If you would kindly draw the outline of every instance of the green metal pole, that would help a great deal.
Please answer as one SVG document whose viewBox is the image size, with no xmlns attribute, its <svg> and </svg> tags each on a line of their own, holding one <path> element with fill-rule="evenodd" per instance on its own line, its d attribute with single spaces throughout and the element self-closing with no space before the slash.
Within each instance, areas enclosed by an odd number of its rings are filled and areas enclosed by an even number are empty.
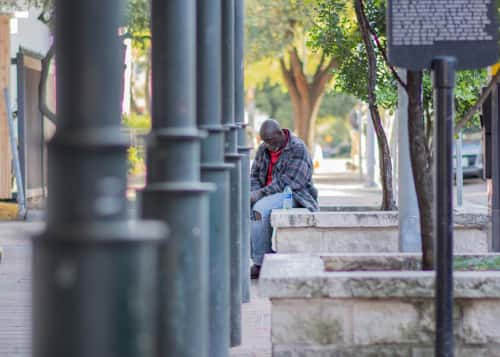
<svg viewBox="0 0 500 357">
<path fill-rule="evenodd" d="M 222 96 L 222 122 L 227 129 L 225 140 L 225 156 L 226 162 L 235 165 L 230 174 L 230 244 L 231 264 L 230 269 L 231 309 L 230 313 L 231 329 L 231 346 L 241 345 L 241 305 L 242 301 L 241 270 L 242 210 L 241 160 L 242 156 L 238 153 L 238 127 L 235 123 L 235 82 L 234 51 L 235 7 L 234 0 L 222 0 Z"/>
<path fill-rule="evenodd" d="M 242 174 L 242 213 L 241 217 L 242 221 L 242 247 L 241 252 L 242 293 L 242 301 L 245 303 L 250 301 L 250 153 L 251 147 L 247 146 L 246 125 L 244 118 L 244 26 L 244 0 L 235 0 L 235 120 L 237 125 L 239 125 L 238 134 L 238 151 L 242 156 L 241 162 Z"/>
<path fill-rule="evenodd" d="M 120 81 L 123 66 L 118 29 L 122 24 L 121 0 L 97 0 L 73 1 L 57 0 L 55 33 L 57 58 L 58 128 L 48 147 L 49 189 L 46 230 L 33 241 L 33 357 L 157 357 L 157 335 L 156 328 L 159 246 L 167 235 L 167 228 L 159 222 L 131 222 L 127 221 L 126 178 L 126 160 L 127 138 L 120 137 L 121 105 Z"/>
<path fill-rule="evenodd" d="M 198 0 L 197 17 L 198 22 L 197 27 L 198 34 L 197 41 L 197 112 L 198 124 L 199 128 L 208 132 L 208 137 L 202 140 L 201 147 L 201 170 L 202 180 L 216 185 L 217 189 L 209 195 L 210 212 L 209 269 L 209 319 L 210 357 L 225 357 L 229 356 L 230 334 L 230 259 L 229 212 L 230 198 L 229 194 L 230 170 L 232 166 L 224 162 L 224 138 L 226 129 L 221 125 L 221 81 L 222 77 L 221 58 L 221 0 Z"/>
<path fill-rule="evenodd" d="M 159 356 L 208 357 L 208 306 L 209 302 L 208 287 L 209 255 L 208 208 L 208 192 L 215 187 L 200 182 L 200 132 L 197 127 L 196 116 L 196 0 L 151 0 L 151 13 L 153 93 L 152 102 L 152 131 L 148 142 L 147 157 L 147 183 L 142 195 L 142 217 L 162 219 L 170 225 L 170 238 L 161 255 L 160 326 Z"/>
</svg>

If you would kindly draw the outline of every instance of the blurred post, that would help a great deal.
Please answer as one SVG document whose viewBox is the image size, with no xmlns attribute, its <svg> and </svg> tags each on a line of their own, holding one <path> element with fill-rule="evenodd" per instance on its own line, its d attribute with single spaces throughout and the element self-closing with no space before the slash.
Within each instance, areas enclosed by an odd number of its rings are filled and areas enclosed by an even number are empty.
<svg viewBox="0 0 500 357">
<path fill-rule="evenodd" d="M 210 211 L 209 268 L 209 357 L 227 357 L 229 353 L 230 321 L 230 279 L 229 192 L 229 171 L 232 166 L 224 162 L 224 141 L 225 129 L 221 124 L 221 18 L 221 0 L 198 0 L 197 14 L 197 50 L 197 116 L 199 128 L 206 131 L 209 135 L 201 141 L 201 170 L 202 180 L 216 185 L 216 190 L 210 193 L 209 198 Z"/>
<path fill-rule="evenodd" d="M 238 132 L 239 126 L 235 124 L 235 53 L 234 49 L 235 37 L 235 0 L 222 0 L 222 84 L 222 122 L 227 130 L 225 140 L 225 156 L 226 162 L 234 165 L 230 174 L 230 251 L 231 261 L 230 269 L 231 309 L 230 313 L 231 329 L 231 346 L 241 345 L 241 313 L 242 293 L 241 274 L 242 210 L 242 156 L 238 152 Z"/>
<path fill-rule="evenodd" d="M 197 127 L 196 115 L 196 0 L 151 0 L 152 63 L 152 130 L 148 139 L 147 156 L 147 181 L 141 197 L 142 217 L 161 219 L 170 224 L 171 237 L 162 251 L 160 266 L 161 289 L 160 293 L 161 309 L 159 314 L 160 346 L 159 356 L 207 357 L 209 348 L 208 339 L 209 320 L 208 303 L 209 252 L 208 193 L 214 185 L 200 183 L 200 140 L 202 136 Z"/>
<path fill-rule="evenodd" d="M 244 112 L 244 47 L 244 0 L 235 0 L 235 121 L 238 126 L 238 151 L 242 156 L 241 160 L 242 190 L 242 210 L 241 215 L 242 223 L 241 258 L 242 302 L 246 303 L 250 301 L 250 152 L 251 148 L 247 143 L 247 136 L 246 131 L 247 123 L 245 123 Z"/>
<path fill-rule="evenodd" d="M 57 42 L 57 100 L 58 129 L 48 146 L 49 191 L 46 228 L 44 232 L 33 240 L 33 357 L 115 357 L 130 356 L 157 357 L 158 273 L 159 245 L 168 233 L 162 223 L 148 222 L 131 222 L 127 221 L 126 178 L 126 160 L 127 138 L 120 135 L 121 109 L 121 81 L 123 62 L 121 56 L 121 41 L 118 35 L 123 13 L 120 0 L 93 0 L 77 1 L 57 0 L 55 37 Z"/>
</svg>

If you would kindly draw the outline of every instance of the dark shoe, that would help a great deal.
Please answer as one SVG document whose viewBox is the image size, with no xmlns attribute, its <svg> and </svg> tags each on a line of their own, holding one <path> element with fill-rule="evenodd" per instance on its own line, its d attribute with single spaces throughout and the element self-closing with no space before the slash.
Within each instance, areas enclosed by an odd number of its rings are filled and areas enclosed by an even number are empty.
<svg viewBox="0 0 500 357">
<path fill-rule="evenodd" d="M 254 280 L 259 278 L 260 274 L 261 266 L 259 265 L 254 265 L 256 264 L 252 265 L 250 272 L 251 279 Z"/>
</svg>

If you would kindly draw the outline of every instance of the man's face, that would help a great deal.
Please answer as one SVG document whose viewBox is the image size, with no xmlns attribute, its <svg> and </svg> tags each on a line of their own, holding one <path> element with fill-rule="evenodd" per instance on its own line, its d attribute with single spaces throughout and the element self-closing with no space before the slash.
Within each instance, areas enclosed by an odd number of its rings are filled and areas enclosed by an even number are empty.
<svg viewBox="0 0 500 357">
<path fill-rule="evenodd" d="M 280 130 L 269 135 L 265 134 L 261 136 L 261 138 L 264 142 L 265 145 L 268 150 L 275 152 L 280 150 L 282 146 L 283 142 L 283 134 Z"/>
</svg>

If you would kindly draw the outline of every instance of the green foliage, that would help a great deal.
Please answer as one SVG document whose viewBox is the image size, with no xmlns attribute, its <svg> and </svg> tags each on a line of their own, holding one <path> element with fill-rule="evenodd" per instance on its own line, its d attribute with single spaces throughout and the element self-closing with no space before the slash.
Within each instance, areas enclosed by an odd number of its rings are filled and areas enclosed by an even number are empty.
<svg viewBox="0 0 500 357">
<path fill-rule="evenodd" d="M 318 120 L 320 121 L 324 118 L 330 116 L 341 118 L 345 118 L 351 111 L 354 107 L 357 101 L 354 97 L 348 94 L 334 91 L 328 91 L 325 95 L 318 116 Z"/>
<path fill-rule="evenodd" d="M 133 39 L 134 45 L 135 48 L 146 49 L 150 44 L 150 0 L 128 0 L 127 4 L 126 13 L 127 35 Z"/>
<path fill-rule="evenodd" d="M 353 108 L 357 100 L 348 94 L 329 91 L 325 95 L 318 114 L 317 125 L 317 137 L 318 143 L 328 146 L 335 145 L 349 140 L 349 123 L 346 117 Z M 293 121 L 292 104 L 289 96 L 280 85 L 272 83 L 268 80 L 258 87 L 255 93 L 255 100 L 257 108 L 271 117 L 279 121 L 282 127 L 293 128 Z M 328 136 L 331 137 L 332 142 L 327 142 L 323 139 Z"/>
<path fill-rule="evenodd" d="M 129 115 L 124 115 L 122 124 L 125 127 L 133 129 L 151 129 L 151 118 L 149 115 L 145 115 L 141 114 L 132 113 Z"/>
<path fill-rule="evenodd" d="M 257 108 L 261 111 L 267 114 L 272 118 L 278 120 L 283 127 L 289 128 L 293 127 L 291 99 L 281 85 L 272 83 L 270 79 L 266 79 L 260 86 L 258 86 L 255 92 L 255 103 Z"/>
<path fill-rule="evenodd" d="M 127 171 L 129 175 L 138 175 L 142 173 L 144 165 L 144 158 L 141 158 L 139 154 L 139 150 L 135 147 L 129 147 L 129 148 L 127 152 Z"/>
<path fill-rule="evenodd" d="M 368 98 L 368 66 L 366 54 L 356 19 L 353 13 L 351 2 L 346 0 L 321 0 L 316 9 L 316 15 L 318 19 L 311 31 L 310 44 L 316 48 L 322 48 L 328 53 L 335 54 L 341 61 L 335 75 L 335 87 L 337 91 L 348 93 L 361 100 L 366 102 Z M 397 104 L 397 89 L 396 82 L 389 69 L 385 66 L 382 55 L 379 50 L 377 53 L 378 73 L 376 92 L 378 105 L 387 109 L 395 108 Z M 386 40 L 384 35 L 385 27 L 385 1 L 377 0 L 365 1 L 365 8 L 368 20 L 373 29 L 379 33 L 378 39 L 385 46 Z"/>
<path fill-rule="evenodd" d="M 461 71 L 457 73 L 457 81 L 455 89 L 455 110 L 456 114 L 455 118 L 458 120 L 465 115 L 468 110 L 475 104 L 481 92 L 482 88 L 487 85 L 488 79 L 488 75 L 485 69 L 479 70 Z M 476 127 L 480 127 L 479 114 L 478 112 L 468 123 L 466 127 L 469 128 Z"/>
<path fill-rule="evenodd" d="M 338 53 L 344 59 L 335 75 L 335 86 L 337 90 L 348 93 L 365 102 L 367 101 L 368 91 L 368 67 L 366 55 L 355 17 L 349 15 L 349 7 L 351 2 L 347 0 L 321 0 L 317 8 L 317 14 L 318 20 L 311 31 L 311 39 L 310 44 L 316 48 L 321 48 L 330 53 Z M 487 82 L 487 74 L 485 70 L 458 71 L 456 79 L 455 98 L 456 120 L 460 119 L 474 104 L 480 94 L 481 89 Z M 395 109 L 397 105 L 397 82 L 383 58 L 380 50 L 377 46 L 377 83 L 376 92 L 378 105 L 386 109 Z M 377 35 L 382 47 L 386 47 L 385 21 L 386 7 L 386 2 L 381 0 L 364 0 L 366 14 L 369 22 Z M 433 111 L 433 90 L 429 71 L 424 71 L 423 90 L 423 102 L 425 110 L 432 115 Z M 476 115 L 469 125 L 478 126 L 478 115 Z"/>
<path fill-rule="evenodd" d="M 257 62 L 265 58 L 270 57 L 281 56 L 286 48 L 294 43 L 299 39 L 300 35 L 308 32 L 312 25 L 312 12 L 316 0 L 247 0 L 245 3 L 246 17 L 246 47 L 245 51 L 248 62 Z"/>
</svg>

